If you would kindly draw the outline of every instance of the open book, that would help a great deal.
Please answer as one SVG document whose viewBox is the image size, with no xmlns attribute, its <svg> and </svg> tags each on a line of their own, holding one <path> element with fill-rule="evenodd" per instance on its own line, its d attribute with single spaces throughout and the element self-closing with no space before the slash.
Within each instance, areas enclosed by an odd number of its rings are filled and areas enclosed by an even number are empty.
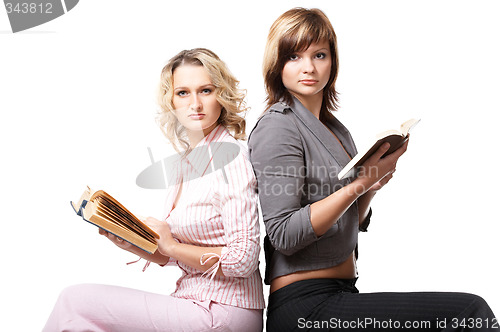
<svg viewBox="0 0 500 332">
<path fill-rule="evenodd" d="M 85 220 L 113 234 L 150 253 L 154 253 L 158 247 L 157 242 L 160 236 L 130 212 L 114 198 L 102 190 L 93 191 L 88 186 L 77 203 L 70 202 L 76 213 Z"/>
<path fill-rule="evenodd" d="M 377 135 L 374 143 L 369 148 L 362 152 L 357 154 L 338 174 L 338 179 L 343 179 L 352 176 L 356 176 L 359 167 L 368 159 L 386 142 L 390 142 L 390 149 L 382 156 L 384 157 L 394 152 L 407 141 L 409 132 L 420 120 L 410 119 L 402 124 L 399 130 L 388 130 Z"/>
</svg>

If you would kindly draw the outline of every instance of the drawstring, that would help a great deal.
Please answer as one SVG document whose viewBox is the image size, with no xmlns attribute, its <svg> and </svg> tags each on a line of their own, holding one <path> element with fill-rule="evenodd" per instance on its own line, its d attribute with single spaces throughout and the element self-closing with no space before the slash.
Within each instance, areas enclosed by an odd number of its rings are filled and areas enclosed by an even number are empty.
<svg viewBox="0 0 500 332">
<path fill-rule="evenodd" d="M 209 277 L 210 279 L 209 285 L 210 285 L 214 278 L 219 268 L 220 264 L 221 257 L 218 254 L 214 253 L 204 253 L 200 258 L 200 263 L 202 266 L 206 264 L 209 260 L 213 259 L 217 259 L 217 262 L 208 269 L 202 274 L 202 277 Z M 206 255 L 207 259 L 203 260 Z"/>
<path fill-rule="evenodd" d="M 145 271 L 149 266 L 151 262 L 152 261 L 147 261 L 143 269 L 142 268 L 142 272 L 146 272 Z M 139 258 L 138 260 L 126 263 L 128 265 L 133 264 L 138 262 L 143 258 Z"/>
<path fill-rule="evenodd" d="M 220 266 L 221 260 L 221 256 L 215 253 L 204 253 L 200 258 L 200 263 L 202 266 L 212 259 L 217 259 L 217 262 L 208 269 L 202 274 L 202 277 L 210 278 L 209 286 L 215 277 L 218 270 Z M 150 265 L 151 261 L 146 261 L 146 263 L 142 271 L 145 272 L 145 271 Z M 143 258 L 140 258 L 135 261 L 130 262 L 126 263 L 127 265 L 134 264 L 140 261 Z M 204 260 L 205 255 L 206 256 L 208 257 Z"/>
</svg>

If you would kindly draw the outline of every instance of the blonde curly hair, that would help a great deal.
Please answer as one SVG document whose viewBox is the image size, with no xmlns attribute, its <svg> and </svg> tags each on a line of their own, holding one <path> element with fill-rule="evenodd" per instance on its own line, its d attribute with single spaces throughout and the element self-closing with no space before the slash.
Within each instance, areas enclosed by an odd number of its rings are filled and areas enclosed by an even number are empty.
<svg viewBox="0 0 500 332">
<path fill-rule="evenodd" d="M 235 139 L 243 140 L 246 139 L 244 114 L 248 109 L 245 102 L 245 90 L 238 88 L 239 82 L 231 73 L 224 62 L 213 52 L 204 48 L 197 48 L 189 50 L 184 50 L 169 60 L 162 70 L 159 91 L 158 101 L 160 106 L 160 110 L 157 117 L 157 121 L 161 130 L 177 151 L 181 148 L 186 150 L 190 148 L 185 129 L 176 118 L 172 101 L 173 95 L 173 74 L 175 69 L 183 65 L 196 65 L 203 66 L 207 71 L 211 79 L 212 83 L 216 88 L 216 99 L 222 107 L 221 114 L 217 122 L 225 127 L 231 132 Z"/>
</svg>

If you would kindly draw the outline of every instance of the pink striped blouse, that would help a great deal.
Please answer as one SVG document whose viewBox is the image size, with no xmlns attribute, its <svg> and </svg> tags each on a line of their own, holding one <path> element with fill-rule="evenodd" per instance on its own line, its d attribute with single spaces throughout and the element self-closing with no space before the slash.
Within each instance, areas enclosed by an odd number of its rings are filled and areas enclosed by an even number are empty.
<svg viewBox="0 0 500 332">
<path fill-rule="evenodd" d="M 176 265 L 183 271 L 172 296 L 203 301 L 209 299 L 216 302 L 245 308 L 258 309 L 264 308 L 262 281 L 258 267 L 259 263 L 260 239 L 258 210 L 257 205 L 256 181 L 246 148 L 234 139 L 225 127 L 219 125 L 208 135 L 186 156 L 177 163 L 175 181 L 167 195 L 166 208 L 166 219 L 173 235 L 179 242 L 202 246 L 223 246 L 221 255 L 211 254 L 200 258 L 200 262 L 216 262 L 211 270 L 204 272 L 191 267 L 179 261 L 171 259 L 167 265 Z M 173 206 L 182 180 L 181 196 L 175 207 Z M 220 276 L 215 274 L 219 266 L 225 276 Z"/>
</svg>

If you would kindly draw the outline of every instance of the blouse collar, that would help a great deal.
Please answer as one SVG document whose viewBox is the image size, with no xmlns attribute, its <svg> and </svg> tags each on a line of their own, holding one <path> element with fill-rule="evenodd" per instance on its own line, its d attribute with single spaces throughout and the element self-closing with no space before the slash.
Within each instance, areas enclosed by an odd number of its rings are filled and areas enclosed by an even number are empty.
<svg viewBox="0 0 500 332">
<path fill-rule="evenodd" d="M 228 142 L 224 142 L 225 138 L 230 135 L 227 129 L 220 124 L 207 135 L 186 155 L 182 159 L 182 161 L 187 163 L 193 167 L 191 168 L 195 171 L 192 176 L 195 177 L 200 177 L 206 174 L 217 170 L 221 164 L 219 160 L 221 158 L 214 158 L 214 156 L 221 148 L 225 150 L 233 150 L 237 149 L 239 153 L 239 145 Z"/>
</svg>

